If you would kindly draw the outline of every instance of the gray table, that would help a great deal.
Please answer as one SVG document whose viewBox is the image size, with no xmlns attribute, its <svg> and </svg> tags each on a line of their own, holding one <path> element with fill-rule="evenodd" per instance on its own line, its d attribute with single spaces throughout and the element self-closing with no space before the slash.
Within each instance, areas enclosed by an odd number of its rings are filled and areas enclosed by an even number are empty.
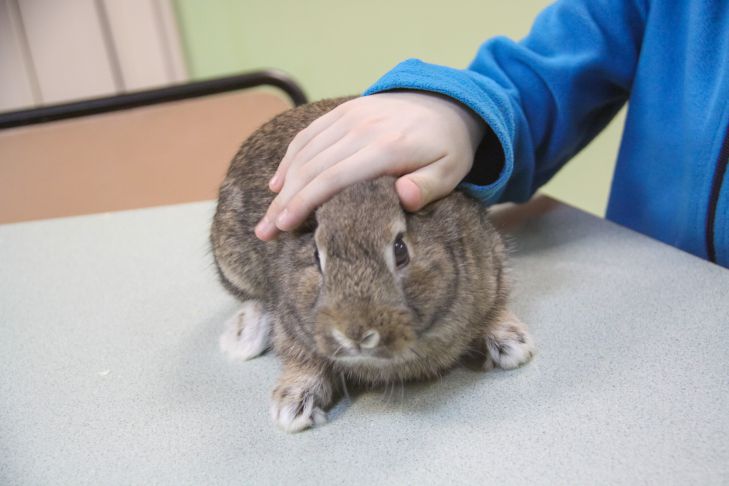
<svg viewBox="0 0 729 486">
<path fill-rule="evenodd" d="M 387 484 L 584 483 L 729 484 L 729 271 L 560 204 L 513 224 L 514 309 L 531 327 L 540 351 L 531 364 L 519 370 L 479 373 L 458 368 L 437 382 L 363 393 L 338 404 L 327 426 L 292 436 L 277 430 L 268 419 L 268 399 L 280 365 L 270 355 L 245 363 L 229 363 L 217 350 L 217 337 L 237 304 L 217 283 L 206 241 L 213 204 L 202 203 L 2 226 L 0 228 L 0 484 L 253 484 L 378 483 Z"/>
</svg>

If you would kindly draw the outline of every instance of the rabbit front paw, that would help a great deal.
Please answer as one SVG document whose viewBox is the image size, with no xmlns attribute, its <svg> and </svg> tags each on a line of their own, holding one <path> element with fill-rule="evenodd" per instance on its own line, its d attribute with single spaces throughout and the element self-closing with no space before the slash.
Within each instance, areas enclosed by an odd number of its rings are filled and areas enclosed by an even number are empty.
<svg viewBox="0 0 729 486">
<path fill-rule="evenodd" d="M 322 408 L 331 403 L 332 395 L 331 387 L 326 380 L 318 376 L 305 376 L 301 375 L 293 377 L 289 374 L 284 374 L 273 393 L 273 400 L 270 411 L 273 421 L 283 430 L 290 433 L 298 432 L 313 426 L 326 424 L 326 414 Z"/>
<path fill-rule="evenodd" d="M 271 320 L 269 314 L 265 312 L 263 305 L 258 301 L 250 300 L 243 303 L 242 307 L 225 323 L 225 332 L 220 336 L 219 344 L 222 351 L 231 359 L 244 361 L 258 356 L 264 352 L 270 345 Z"/>
<path fill-rule="evenodd" d="M 487 367 L 494 365 L 504 369 L 511 369 L 516 368 L 529 361 L 535 353 L 536 349 L 532 338 L 525 324 L 520 321 L 513 313 L 507 311 L 499 323 L 486 334 L 486 346 L 491 362 L 486 364 Z"/>
</svg>

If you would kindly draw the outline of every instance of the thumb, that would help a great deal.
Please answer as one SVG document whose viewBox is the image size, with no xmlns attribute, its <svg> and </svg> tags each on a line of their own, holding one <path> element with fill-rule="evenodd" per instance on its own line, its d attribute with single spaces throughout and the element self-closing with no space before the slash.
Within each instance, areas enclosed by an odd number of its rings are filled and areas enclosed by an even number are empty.
<svg viewBox="0 0 729 486">
<path fill-rule="evenodd" d="M 410 174 L 405 175 L 399 178 L 396 182 L 396 190 L 400 199 L 401 203 L 406 210 L 412 212 L 417 211 L 431 202 L 447 195 L 454 189 L 463 176 L 452 170 L 447 171 L 443 169 L 447 167 L 440 161 L 424 167 Z"/>
</svg>

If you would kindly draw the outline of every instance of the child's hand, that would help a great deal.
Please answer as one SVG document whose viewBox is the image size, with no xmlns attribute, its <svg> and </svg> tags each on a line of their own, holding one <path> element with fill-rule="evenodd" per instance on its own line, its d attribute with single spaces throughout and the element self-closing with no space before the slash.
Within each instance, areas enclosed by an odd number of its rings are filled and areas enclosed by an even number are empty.
<svg viewBox="0 0 729 486">
<path fill-rule="evenodd" d="M 354 183 L 386 175 L 402 176 L 396 181 L 396 189 L 404 209 L 415 211 L 452 191 L 470 170 L 476 149 L 485 133 L 483 121 L 457 102 L 435 94 L 403 91 L 377 94 L 348 101 L 316 120 L 294 138 L 269 185 L 270 189 L 278 193 L 254 232 L 261 240 L 271 240 L 281 231 L 292 230 L 302 223 L 313 210 L 344 188 Z"/>
</svg>

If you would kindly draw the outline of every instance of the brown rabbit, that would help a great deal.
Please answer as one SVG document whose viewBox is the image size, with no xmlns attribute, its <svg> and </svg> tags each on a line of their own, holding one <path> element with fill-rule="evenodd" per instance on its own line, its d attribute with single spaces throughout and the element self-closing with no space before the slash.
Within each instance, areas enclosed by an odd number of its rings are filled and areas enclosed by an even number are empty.
<svg viewBox="0 0 729 486">
<path fill-rule="evenodd" d="M 506 309 L 508 289 L 504 271 L 506 255 L 503 241 L 487 219 L 485 210 L 478 202 L 457 191 L 413 214 L 401 209 L 392 176 L 355 184 L 324 203 L 299 231 L 281 234 L 276 241 L 265 243 L 255 237 L 253 229 L 274 197 L 266 186 L 295 134 L 346 99 L 333 99 L 310 104 L 280 114 L 249 137 L 235 157 L 221 188 L 211 236 L 214 255 L 223 285 L 243 302 L 242 308 L 228 322 L 220 342 L 222 350 L 231 357 L 245 360 L 259 355 L 272 344 L 285 368 L 273 393 L 272 418 L 281 428 L 292 433 L 325 421 L 325 409 L 333 403 L 337 385 L 345 380 L 367 385 L 435 377 L 465 357 L 479 354 L 485 358 L 484 367 L 514 368 L 530 360 L 535 348 L 525 326 Z"/>
</svg>

